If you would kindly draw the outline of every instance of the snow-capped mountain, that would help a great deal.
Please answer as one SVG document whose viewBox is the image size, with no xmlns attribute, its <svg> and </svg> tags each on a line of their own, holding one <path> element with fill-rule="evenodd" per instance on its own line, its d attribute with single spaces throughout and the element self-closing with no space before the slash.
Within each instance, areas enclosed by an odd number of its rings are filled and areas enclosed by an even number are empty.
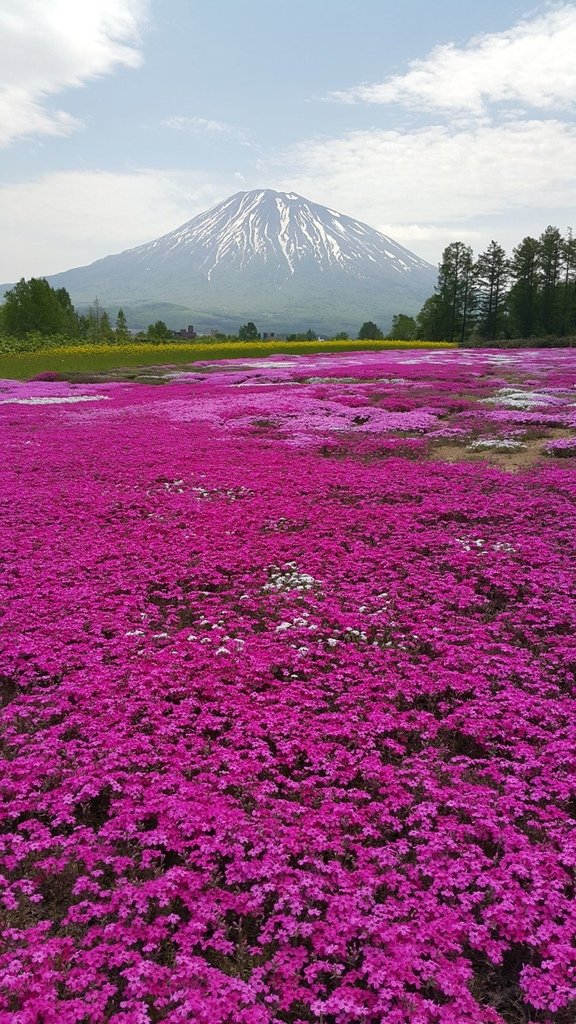
<svg viewBox="0 0 576 1024">
<path fill-rule="evenodd" d="M 180 326 L 189 320 L 200 327 L 214 326 L 233 331 L 248 318 L 256 322 L 260 330 L 281 332 L 312 328 L 325 336 L 341 329 L 356 333 L 364 319 L 374 320 L 386 330 L 395 312 L 415 313 L 434 289 L 436 269 L 388 237 L 369 226 L 292 193 L 281 193 L 266 189 L 238 193 L 161 238 L 79 268 L 48 278 L 54 286 L 67 288 L 75 305 L 91 303 L 97 295 L 101 305 L 111 309 L 122 305 L 130 318 L 149 320 L 152 305 L 171 326 Z"/>
<path fill-rule="evenodd" d="M 404 277 L 419 269 L 428 269 L 429 265 L 400 246 L 391 239 L 366 225 L 311 202 L 293 193 L 279 193 L 268 190 L 240 192 L 166 236 L 131 251 L 147 267 L 152 261 L 172 259 L 175 255 L 186 254 L 192 266 L 209 280 L 216 274 L 248 269 L 254 265 L 265 263 L 282 279 L 298 273 L 308 264 L 317 265 L 320 270 L 339 269 L 362 274 L 367 260 L 376 265 L 385 266 Z"/>
</svg>

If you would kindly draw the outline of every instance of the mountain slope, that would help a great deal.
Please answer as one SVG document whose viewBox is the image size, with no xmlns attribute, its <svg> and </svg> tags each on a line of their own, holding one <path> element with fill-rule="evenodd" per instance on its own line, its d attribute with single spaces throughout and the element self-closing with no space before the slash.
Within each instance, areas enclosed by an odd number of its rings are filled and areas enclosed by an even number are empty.
<svg viewBox="0 0 576 1024">
<path fill-rule="evenodd" d="M 324 335 L 343 329 L 355 333 L 363 321 L 371 318 L 387 329 L 394 312 L 415 313 L 434 289 L 436 270 L 390 238 L 366 225 L 291 193 L 278 193 L 268 189 L 238 193 L 159 239 L 89 265 L 49 277 L 50 284 L 68 289 L 76 306 L 89 304 L 97 295 L 101 305 L 112 309 L 123 305 L 130 322 L 130 310 L 148 323 L 151 309 L 161 303 L 180 307 L 165 317 L 171 326 L 182 326 L 184 309 L 197 327 L 212 326 L 234 331 L 247 319 L 255 320 L 261 330 L 281 332 L 312 328 Z"/>
</svg>

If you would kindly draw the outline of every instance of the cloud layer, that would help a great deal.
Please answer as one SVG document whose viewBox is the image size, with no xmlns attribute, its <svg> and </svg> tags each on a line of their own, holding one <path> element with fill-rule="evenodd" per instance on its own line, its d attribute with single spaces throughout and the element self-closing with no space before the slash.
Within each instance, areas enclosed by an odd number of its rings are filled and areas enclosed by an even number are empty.
<svg viewBox="0 0 576 1024">
<path fill-rule="evenodd" d="M 212 205 L 226 194 L 226 188 L 199 174 L 174 170 L 143 169 L 125 173 L 103 172 L 65 172 L 49 174 L 37 180 L 0 186 L 0 221 L 6 236 L 13 239 L 13 244 L 0 251 L 0 283 L 12 282 L 22 276 L 39 276 L 54 273 L 91 262 L 106 255 L 140 244 L 169 231 Z"/>
<path fill-rule="evenodd" d="M 3 0 L 0 12 L 0 146 L 6 146 L 19 137 L 69 134 L 78 127 L 78 122 L 67 113 L 52 106 L 50 98 L 68 88 L 81 86 L 88 80 L 106 74 L 118 66 L 136 67 L 142 62 L 139 49 L 140 33 L 146 18 L 147 0 L 92 0 L 88 3 L 80 3 L 75 0 Z"/>
<path fill-rule="evenodd" d="M 362 85 L 347 91 L 333 94 L 335 98 L 351 102 L 365 102 L 381 104 L 403 104 L 414 109 L 466 111 L 481 115 L 491 103 L 519 104 L 536 109 L 547 110 L 573 106 L 576 100 L 576 7 L 569 3 L 540 17 L 522 22 L 505 32 L 474 37 L 465 48 L 458 48 L 451 44 L 438 46 L 424 59 L 412 61 L 406 73 L 391 77 L 380 83 Z"/>
<path fill-rule="evenodd" d="M 434 125 L 408 133 L 381 131 L 353 132 L 341 138 L 300 144 L 284 155 L 281 161 L 291 169 L 290 179 L 295 189 L 314 186 L 333 196 L 331 204 L 358 206 L 357 197 L 365 195 L 375 204 L 395 213 L 401 221 L 409 217 L 448 221 L 472 215 L 497 214 L 530 205 L 571 205 L 574 195 L 574 167 L 576 163 L 576 127 L 554 120 L 535 120 L 503 125 L 479 125 L 455 132 L 448 126 Z"/>
<path fill-rule="evenodd" d="M 410 127 L 392 130 L 384 127 L 348 132 L 338 137 L 311 139 L 289 149 L 279 161 L 290 187 L 369 221 L 429 258 L 455 236 L 484 246 L 499 227 L 504 229 L 504 242 L 515 244 L 538 223 L 538 233 L 555 217 L 561 227 L 573 206 L 576 157 L 576 124 L 573 117 L 576 100 L 576 4 L 564 3 L 521 21 L 505 32 L 473 37 L 466 46 L 443 45 L 409 64 L 406 72 L 373 84 L 365 84 L 332 96 L 348 103 L 381 104 L 397 115 L 404 107 L 410 110 Z M 390 123 L 387 110 L 382 116 Z"/>
</svg>

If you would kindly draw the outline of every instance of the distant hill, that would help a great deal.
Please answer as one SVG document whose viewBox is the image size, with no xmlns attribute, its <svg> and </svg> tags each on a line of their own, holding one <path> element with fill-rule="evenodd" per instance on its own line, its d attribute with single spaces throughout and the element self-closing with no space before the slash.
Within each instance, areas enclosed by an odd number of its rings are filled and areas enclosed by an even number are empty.
<svg viewBox="0 0 576 1024">
<path fill-rule="evenodd" d="M 260 330 L 280 333 L 312 329 L 325 337 L 343 329 L 355 335 L 364 320 L 373 320 L 387 331 L 395 312 L 415 313 L 434 290 L 437 269 L 374 228 L 292 193 L 256 190 L 238 193 L 159 239 L 85 266 L 47 277 L 52 286 L 67 288 L 76 307 L 88 306 L 97 296 L 101 306 L 113 312 L 123 306 L 131 327 L 142 327 L 159 317 L 175 328 L 191 321 L 199 330 L 215 327 L 231 333 L 248 320 L 254 321 Z"/>
</svg>

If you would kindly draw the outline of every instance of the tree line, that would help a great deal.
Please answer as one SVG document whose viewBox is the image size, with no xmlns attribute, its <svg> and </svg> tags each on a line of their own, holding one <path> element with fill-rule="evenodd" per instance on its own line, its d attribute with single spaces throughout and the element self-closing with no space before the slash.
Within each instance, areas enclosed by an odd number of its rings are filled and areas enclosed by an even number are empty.
<svg viewBox="0 0 576 1024">
<path fill-rule="evenodd" d="M 119 309 L 113 326 L 108 312 L 100 308 L 98 300 L 83 314 L 74 308 L 68 291 L 64 288 L 53 288 L 45 278 L 32 278 L 28 280 L 22 279 L 6 293 L 0 311 L 0 333 L 19 339 L 34 335 L 48 338 L 55 337 L 103 341 L 122 340 L 130 337 L 124 312 Z"/>
<path fill-rule="evenodd" d="M 503 339 L 560 339 L 576 336 L 576 241 L 570 228 L 564 236 L 557 227 L 548 226 L 538 238 L 526 236 L 509 256 L 496 240 L 475 258 L 471 247 L 460 241 L 451 242 L 442 253 L 435 292 L 426 301 L 416 317 L 397 313 L 386 337 L 399 340 L 421 339 L 434 341 L 471 342 L 488 345 Z M 66 288 L 55 289 L 43 277 L 22 280 L 5 294 L 0 310 L 0 334 L 16 339 L 35 337 L 85 340 L 90 342 L 125 341 L 131 337 L 123 310 L 119 309 L 113 325 L 107 311 L 100 308 L 98 300 L 83 314 L 74 309 Z M 174 335 L 163 321 L 157 321 L 137 336 L 152 342 L 170 339 Z M 373 321 L 365 321 L 359 331 L 358 338 L 375 339 L 385 335 Z M 248 322 L 237 332 L 242 340 L 254 340 L 260 336 L 255 324 Z M 313 340 L 318 336 L 310 329 L 306 334 L 289 336 L 288 340 Z M 342 331 L 338 337 L 345 341 L 347 335 Z"/>
<path fill-rule="evenodd" d="M 548 226 L 539 238 L 525 237 L 509 257 L 499 243 L 492 241 L 486 250 L 475 258 L 471 247 L 460 241 L 453 242 L 444 250 L 440 264 L 436 289 L 415 318 L 400 316 L 406 330 L 412 329 L 412 338 L 465 342 L 474 339 L 487 345 L 503 339 L 565 338 L 576 334 L 576 241 L 570 228 L 565 236 L 556 227 Z"/>
</svg>

